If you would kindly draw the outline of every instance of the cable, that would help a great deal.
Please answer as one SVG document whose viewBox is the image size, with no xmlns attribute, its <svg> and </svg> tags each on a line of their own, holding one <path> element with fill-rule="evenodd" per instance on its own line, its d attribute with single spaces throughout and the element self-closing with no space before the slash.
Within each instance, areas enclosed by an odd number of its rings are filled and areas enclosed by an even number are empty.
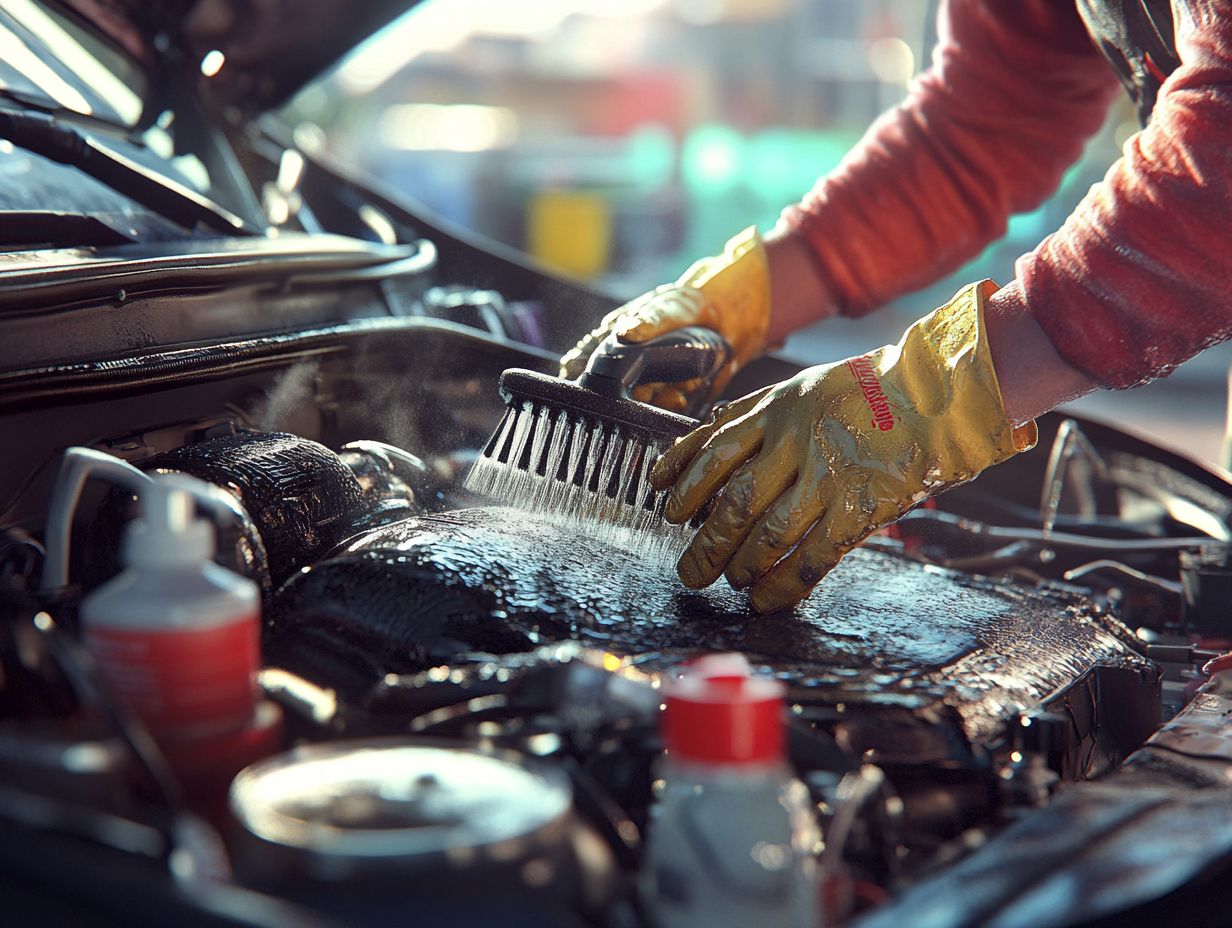
<svg viewBox="0 0 1232 928">
<path fill-rule="evenodd" d="M 937 510 L 915 510 L 904 516 L 897 525 L 911 529 L 916 524 L 930 523 L 947 528 L 954 532 L 975 538 L 986 538 L 993 541 L 1020 541 L 1033 542 L 1042 546 L 1077 548 L 1082 549 L 1089 548 L 1111 553 L 1158 552 L 1189 549 L 1213 544 L 1210 536 L 1140 538 L 1123 539 L 1052 532 L 1047 535 L 1039 529 L 996 526 Z"/>
<path fill-rule="evenodd" d="M 1093 467 L 1095 474 L 1106 480 L 1107 468 L 1098 452 L 1074 419 L 1065 419 L 1060 425 L 1052 446 L 1044 479 L 1040 505 L 1040 517 L 1045 544 L 1051 538 L 1059 511 L 1066 480 L 1075 459 Z M 1079 514 L 1090 519 L 1098 514 L 1091 472 L 1078 475 L 1082 478 L 1075 487 L 1075 494 L 1078 498 Z"/>
<path fill-rule="evenodd" d="M 885 775 L 880 768 L 866 764 L 858 771 L 845 775 L 839 784 L 836 794 L 837 808 L 827 830 L 825 846 L 821 858 L 822 873 L 838 873 L 846 843 L 859 811 L 880 791 L 885 782 Z"/>
<path fill-rule="evenodd" d="M 151 478 L 129 463 L 111 455 L 83 447 L 71 447 L 65 451 L 60 471 L 57 476 L 49 505 L 46 534 L 46 555 L 40 589 L 46 593 L 52 593 L 68 585 L 72 522 L 86 482 L 91 477 L 105 477 L 139 494 L 151 484 Z"/>
<path fill-rule="evenodd" d="M 1062 576 L 1067 581 L 1073 581 L 1100 570 L 1113 570 L 1155 589 L 1175 595 L 1183 595 L 1183 587 L 1181 583 L 1145 573 L 1115 560 L 1107 559 L 1098 559 L 1067 571 Z"/>
<path fill-rule="evenodd" d="M 239 217 L 171 178 L 159 174 L 107 148 L 74 128 L 60 124 L 54 117 L 43 114 L 0 108 L 0 137 L 18 147 L 79 170 L 153 211 L 191 230 L 200 224 L 229 235 L 252 235 L 257 233 Z"/>
<path fill-rule="evenodd" d="M 437 709 L 412 719 L 407 727 L 408 731 L 418 735 L 434 734 L 445 728 L 466 722 L 475 722 L 510 717 L 510 713 L 515 710 L 508 696 L 498 693 L 473 698 L 469 700 Z"/>
<path fill-rule="evenodd" d="M 557 762 L 568 774 L 574 788 L 575 805 L 588 821 L 594 824 L 613 851 L 622 869 L 627 872 L 637 870 L 641 854 L 641 832 L 625 811 L 607 792 L 591 774 L 587 773 L 573 757 L 565 756 L 557 758 Z"/>
</svg>

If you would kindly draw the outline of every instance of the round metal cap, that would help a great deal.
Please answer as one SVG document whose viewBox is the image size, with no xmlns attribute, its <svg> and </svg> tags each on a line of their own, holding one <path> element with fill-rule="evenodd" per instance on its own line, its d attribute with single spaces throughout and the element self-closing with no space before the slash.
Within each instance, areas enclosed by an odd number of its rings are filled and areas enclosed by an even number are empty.
<svg viewBox="0 0 1232 928">
<path fill-rule="evenodd" d="M 505 858 L 518 855 L 518 846 L 565 819 L 571 807 L 571 786 L 563 773 L 552 768 L 533 766 L 518 755 L 443 743 L 397 739 L 373 739 L 303 747 L 245 769 L 231 784 L 230 803 L 237 820 L 257 838 L 320 858 L 364 860 L 423 858 L 425 863 L 445 858 L 470 861 L 483 856 Z"/>
</svg>

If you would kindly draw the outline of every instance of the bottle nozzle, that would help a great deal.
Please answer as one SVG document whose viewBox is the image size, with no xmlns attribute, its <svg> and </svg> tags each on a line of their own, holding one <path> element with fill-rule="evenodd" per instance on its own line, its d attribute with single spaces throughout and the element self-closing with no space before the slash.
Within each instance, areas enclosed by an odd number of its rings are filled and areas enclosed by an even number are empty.
<svg viewBox="0 0 1232 928">
<path fill-rule="evenodd" d="M 126 539 L 126 559 L 130 564 L 141 563 L 169 566 L 179 564 L 187 565 L 209 560 L 214 552 L 213 529 L 209 522 L 196 515 L 196 501 L 210 495 L 211 487 L 199 479 L 179 473 L 157 474 L 141 496 L 142 516 L 131 524 Z"/>
</svg>

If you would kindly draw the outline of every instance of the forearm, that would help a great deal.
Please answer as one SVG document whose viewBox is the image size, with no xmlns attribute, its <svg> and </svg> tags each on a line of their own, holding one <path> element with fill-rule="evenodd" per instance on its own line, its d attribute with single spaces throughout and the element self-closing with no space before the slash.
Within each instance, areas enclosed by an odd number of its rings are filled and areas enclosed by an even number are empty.
<svg viewBox="0 0 1232 928">
<path fill-rule="evenodd" d="M 1013 424 L 1019 425 L 1059 405 L 1096 389 L 1097 384 L 1085 375 L 1068 365 L 1057 352 L 1053 344 L 1028 311 L 1017 283 L 1012 283 L 989 298 L 985 305 L 985 322 L 989 345 L 1007 416 Z"/>
<path fill-rule="evenodd" d="M 1232 303 L 1228 298 L 1232 253 L 1226 246 L 1232 235 L 1232 25 L 1219 4 L 1191 3 L 1189 16 L 1178 18 L 1177 46 L 1182 65 L 1165 81 L 1148 127 L 1126 143 L 1123 156 L 1100 183 L 1094 186 L 1059 231 L 1018 262 L 1015 276 L 1023 304 L 1067 364 L 1106 388 L 1127 388 L 1165 374 L 1204 348 L 1232 336 Z"/>
<path fill-rule="evenodd" d="M 1064 362 L 1028 310 L 1017 283 L 1012 283 L 987 300 L 985 311 L 987 334 L 1007 414 L 1015 426 L 1097 388 L 1093 381 Z M 774 344 L 801 327 L 837 313 L 832 296 L 805 247 L 797 240 L 780 232 L 767 236 L 766 247 L 771 279 L 772 297 L 768 344 Z"/>
<path fill-rule="evenodd" d="M 765 244 L 771 287 L 770 318 L 766 337 L 768 346 L 778 344 L 793 332 L 813 323 L 837 314 L 838 310 L 833 296 L 807 246 L 798 238 L 779 228 L 766 236 Z"/>
<path fill-rule="evenodd" d="M 1052 0 L 946 0 L 939 15 L 941 36 L 932 67 L 916 82 L 904 104 L 880 118 L 856 148 L 797 205 L 784 212 L 784 229 L 806 247 L 829 291 L 831 311 L 857 316 L 953 271 L 1004 232 L 1008 215 L 1034 208 L 1054 190 L 1065 169 L 1080 155 L 1083 140 L 1099 127 L 1116 84 L 1112 72 L 1093 47 L 1073 4 Z"/>
</svg>

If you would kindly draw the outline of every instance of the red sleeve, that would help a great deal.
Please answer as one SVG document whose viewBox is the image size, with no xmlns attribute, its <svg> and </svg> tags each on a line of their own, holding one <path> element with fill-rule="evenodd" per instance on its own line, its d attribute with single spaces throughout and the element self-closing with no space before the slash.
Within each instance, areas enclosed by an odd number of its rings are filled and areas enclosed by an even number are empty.
<svg viewBox="0 0 1232 928">
<path fill-rule="evenodd" d="M 1104 387 L 1126 387 L 1162 375 L 1203 348 L 1232 336 L 1232 93 L 1232 4 L 1225 0 L 1190 0 L 1172 4 L 1177 12 L 1177 50 L 1182 63 L 1161 88 L 1149 127 L 1133 138 L 1101 184 L 1095 185 L 1060 230 L 1017 263 L 1018 286 L 1002 291 L 1022 300 L 1067 362 Z"/>
<path fill-rule="evenodd" d="M 1008 215 L 1037 207 L 1057 187 L 1065 169 L 1080 155 L 1083 141 L 1100 126 L 1117 85 L 1112 72 L 1091 43 L 1072 0 L 944 0 L 939 17 L 940 38 L 931 68 L 916 81 L 905 103 L 881 117 L 837 169 L 822 180 L 800 204 L 784 212 L 784 223 L 807 242 L 843 314 L 859 315 L 903 293 L 925 285 L 955 269 L 1005 232 Z"/>
</svg>

